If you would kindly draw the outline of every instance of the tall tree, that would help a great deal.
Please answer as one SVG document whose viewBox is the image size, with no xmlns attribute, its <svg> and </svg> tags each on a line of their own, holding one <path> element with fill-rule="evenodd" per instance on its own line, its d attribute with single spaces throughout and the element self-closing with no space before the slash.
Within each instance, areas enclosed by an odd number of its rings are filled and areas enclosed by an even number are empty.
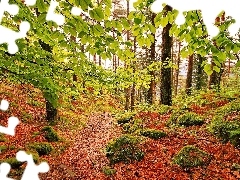
<svg viewBox="0 0 240 180">
<path fill-rule="evenodd" d="M 172 36 L 170 36 L 169 32 L 172 26 L 168 21 L 168 24 L 163 28 L 162 35 L 162 44 L 161 59 L 162 63 L 160 79 L 160 99 L 162 104 L 167 105 L 172 105 L 172 95 L 171 76 L 171 67 L 169 66 L 171 62 L 171 47 L 173 39 Z M 172 11 L 172 7 L 168 5 L 167 4 L 164 8 L 164 14 L 162 15 L 167 16 L 168 11 L 169 12 Z"/>
<path fill-rule="evenodd" d="M 188 68 L 186 82 L 186 86 L 185 88 L 186 94 L 190 95 L 191 94 L 192 84 L 193 67 L 193 64 L 194 54 L 193 54 L 189 56 L 188 61 Z"/>
<path fill-rule="evenodd" d="M 149 104 L 153 104 L 154 102 L 156 90 L 155 73 L 155 71 L 151 71 L 149 72 L 151 77 L 150 86 L 148 90 L 147 96 L 147 100 Z M 156 52 L 155 48 L 156 44 L 155 33 L 151 32 L 153 33 L 151 33 L 154 39 L 152 43 L 151 42 L 150 51 L 150 56 L 149 58 L 150 64 L 156 61 Z M 154 18 L 155 20 L 156 14 L 152 13 L 151 13 L 150 14 L 151 22 L 154 27 L 155 27 Z"/>
</svg>

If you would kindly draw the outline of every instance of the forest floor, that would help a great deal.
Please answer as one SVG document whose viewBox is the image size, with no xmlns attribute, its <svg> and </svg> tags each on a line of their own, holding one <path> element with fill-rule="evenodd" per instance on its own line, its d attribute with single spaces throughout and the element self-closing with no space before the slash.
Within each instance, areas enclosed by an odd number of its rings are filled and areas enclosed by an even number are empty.
<svg viewBox="0 0 240 180">
<path fill-rule="evenodd" d="M 117 172 L 110 176 L 103 173 L 103 168 L 109 166 L 109 162 L 105 155 L 104 150 L 107 143 L 112 139 L 118 137 L 123 134 L 122 128 L 117 124 L 115 119 L 107 111 L 103 112 L 92 112 L 84 113 L 91 103 L 97 105 L 94 101 L 90 103 L 83 100 L 80 102 L 74 102 L 74 106 L 67 109 L 60 109 L 61 118 L 58 124 L 53 127 L 63 139 L 59 142 L 50 142 L 55 150 L 49 155 L 44 155 L 40 157 L 40 162 L 47 161 L 50 166 L 50 171 L 39 175 L 40 179 L 65 180 L 91 179 L 102 180 L 114 179 L 119 180 L 150 179 L 155 180 L 193 180 L 198 179 L 223 180 L 227 179 L 232 180 L 236 180 L 240 179 L 240 149 L 235 148 L 231 143 L 222 143 L 214 136 L 206 130 L 206 125 L 211 121 L 213 114 L 208 113 L 218 107 L 209 108 L 197 106 L 193 106 L 191 110 L 197 113 L 202 114 L 206 113 L 205 122 L 202 126 L 178 127 L 170 128 L 165 125 L 172 113 L 160 115 L 153 112 L 138 113 L 145 121 L 145 128 L 149 128 L 163 130 L 168 135 L 158 140 L 147 139 L 139 145 L 145 154 L 144 159 L 130 164 L 118 163 L 112 166 Z M 5 136 L 6 140 L 2 140 L 0 135 L 0 148 L 6 146 L 5 151 L 0 151 L 0 160 L 4 160 L 8 158 L 14 157 L 19 150 L 28 150 L 28 144 L 35 142 L 48 142 L 40 131 L 43 127 L 48 125 L 45 119 L 44 99 L 40 96 L 38 91 L 27 85 L 9 85 L 0 84 L 0 100 L 5 99 L 9 101 L 10 105 L 9 109 L 5 112 L 0 111 L 0 123 L 3 127 L 7 125 L 7 118 L 13 115 L 19 118 L 21 122 L 17 127 L 15 136 Z M 212 160 L 207 166 L 188 169 L 184 169 L 172 163 L 172 159 L 185 145 L 194 145 L 207 152 L 212 156 Z M 15 169 L 11 169 L 10 178 L 20 179 L 26 165 L 26 163 Z M 235 112 L 227 118 L 240 117 L 240 112 Z M 100 106 L 109 106 L 109 104 L 115 104 L 104 99 L 104 103 Z M 217 106 L 224 106 L 227 102 L 223 103 L 219 101 Z"/>
</svg>

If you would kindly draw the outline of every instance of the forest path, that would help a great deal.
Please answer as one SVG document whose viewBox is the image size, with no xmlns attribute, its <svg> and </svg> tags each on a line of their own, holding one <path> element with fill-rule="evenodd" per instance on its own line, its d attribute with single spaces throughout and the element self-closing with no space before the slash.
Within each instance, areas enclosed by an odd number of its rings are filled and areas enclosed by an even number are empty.
<svg viewBox="0 0 240 180">
<path fill-rule="evenodd" d="M 113 118 L 107 113 L 103 114 L 95 114 L 90 116 L 87 124 L 85 128 L 74 134 L 70 132 L 66 132 L 72 140 L 71 145 L 64 151 L 65 152 L 56 158 L 56 157 L 47 158 L 53 160 L 49 160 L 50 167 L 50 171 L 48 173 L 40 174 L 41 179 L 46 179 L 57 180 L 61 179 L 64 180 L 97 179 L 107 179 L 102 172 L 102 168 L 107 165 L 108 165 L 108 161 L 104 153 L 104 149 L 106 145 L 111 139 L 120 135 L 121 133 L 120 128 L 113 122 Z"/>
</svg>

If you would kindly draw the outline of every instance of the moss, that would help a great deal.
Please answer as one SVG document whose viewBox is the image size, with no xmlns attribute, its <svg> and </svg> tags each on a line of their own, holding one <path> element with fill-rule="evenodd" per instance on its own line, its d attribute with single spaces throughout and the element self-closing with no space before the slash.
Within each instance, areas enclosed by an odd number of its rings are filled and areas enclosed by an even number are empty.
<svg viewBox="0 0 240 180">
<path fill-rule="evenodd" d="M 108 144 L 106 148 L 106 155 L 110 162 L 110 164 L 115 164 L 121 162 L 126 163 L 130 163 L 136 160 L 139 161 L 144 158 L 144 153 L 138 146 L 138 145 L 140 141 L 139 139 L 133 136 L 129 135 L 124 135 L 120 137 L 109 143 Z"/>
<path fill-rule="evenodd" d="M 125 133 L 134 134 L 139 134 L 143 127 L 143 120 L 141 119 L 135 119 L 135 120 L 130 122 L 123 125 L 123 130 Z"/>
<path fill-rule="evenodd" d="M 35 163 L 39 163 L 39 158 L 40 158 L 38 153 L 36 152 L 30 151 L 26 151 L 27 154 L 31 154 Z"/>
<path fill-rule="evenodd" d="M 49 143 L 45 142 L 41 143 L 35 143 L 29 144 L 29 148 L 32 150 L 36 151 L 40 156 L 44 155 L 48 155 L 49 154 L 54 150 L 53 146 Z"/>
<path fill-rule="evenodd" d="M 230 136 L 229 137 L 230 141 L 235 147 L 240 148 L 240 129 L 235 130 L 231 131 L 230 132 Z"/>
<path fill-rule="evenodd" d="M 177 124 L 177 120 L 179 116 L 185 113 L 185 111 L 181 110 L 177 110 L 173 111 L 169 119 L 166 123 L 166 126 L 176 125 Z"/>
<path fill-rule="evenodd" d="M 20 162 L 14 157 L 12 158 L 8 158 L 0 161 L 0 163 L 4 163 L 3 162 L 10 164 L 12 169 L 17 169 L 25 162 Z"/>
<path fill-rule="evenodd" d="M 108 166 L 105 166 L 105 168 L 104 166 L 102 170 L 105 175 L 110 176 L 116 173 L 116 170 Z"/>
<path fill-rule="evenodd" d="M 149 129 L 143 129 L 145 130 L 141 131 L 141 135 L 146 136 L 144 137 L 148 137 L 157 140 L 155 139 L 159 139 L 166 136 L 167 134 L 164 132 L 159 130 Z"/>
<path fill-rule="evenodd" d="M 223 118 L 223 116 L 215 116 L 214 118 L 207 128 L 208 128 L 208 130 L 218 138 L 222 140 L 224 143 L 229 141 L 230 137 L 230 132 L 236 130 L 240 128 L 240 122 L 238 121 L 225 121 Z"/>
<path fill-rule="evenodd" d="M 0 145 L 0 153 L 6 151 L 8 149 L 7 146 L 3 145 Z"/>
<path fill-rule="evenodd" d="M 48 126 L 44 127 L 41 131 L 45 132 L 44 133 L 45 138 L 50 142 L 55 142 L 60 140 L 60 138 L 55 130 L 50 126 Z"/>
<path fill-rule="evenodd" d="M 206 165 L 210 162 L 211 158 L 211 156 L 207 153 L 194 146 L 190 145 L 188 145 L 184 147 L 174 156 L 173 161 L 173 163 L 178 165 L 182 167 L 183 168 L 189 168 L 201 166 Z"/>
<path fill-rule="evenodd" d="M 5 134 L 0 133 L 0 142 L 6 142 L 7 140 L 4 135 Z"/>
<path fill-rule="evenodd" d="M 182 126 L 187 126 L 185 127 L 196 125 L 201 125 L 205 122 L 204 121 L 201 117 L 194 113 L 190 112 L 187 113 L 182 115 L 177 118 L 177 123 Z"/>
<path fill-rule="evenodd" d="M 167 113 L 171 111 L 171 107 L 167 105 L 161 105 L 160 107 L 159 105 L 158 112 L 158 113 L 162 115 Z"/>
</svg>

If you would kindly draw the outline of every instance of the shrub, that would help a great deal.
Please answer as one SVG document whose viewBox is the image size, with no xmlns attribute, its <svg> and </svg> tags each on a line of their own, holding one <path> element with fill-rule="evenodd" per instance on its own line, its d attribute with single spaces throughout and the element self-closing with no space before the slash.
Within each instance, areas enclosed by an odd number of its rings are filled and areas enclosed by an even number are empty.
<svg viewBox="0 0 240 180">
<path fill-rule="evenodd" d="M 56 131 L 50 126 L 47 126 L 42 129 L 42 130 L 45 134 L 45 138 L 50 142 L 55 142 L 60 140 L 60 139 Z"/>
<path fill-rule="evenodd" d="M 188 145 L 184 147 L 178 152 L 178 154 L 174 156 L 173 161 L 174 164 L 177 164 L 183 168 L 189 168 L 206 165 L 210 162 L 211 158 L 209 154 L 192 145 Z"/>
<path fill-rule="evenodd" d="M 182 115 L 177 118 L 177 122 L 179 125 L 186 126 L 201 125 L 204 123 L 204 120 L 200 118 L 197 114 L 190 112 L 187 113 Z"/>
<path fill-rule="evenodd" d="M 144 137 L 148 137 L 154 139 L 159 139 L 166 136 L 167 134 L 164 132 L 159 130 L 149 129 L 143 129 L 145 130 L 141 131 L 141 135 L 146 136 Z"/>
<path fill-rule="evenodd" d="M 52 145 L 48 143 L 44 142 L 42 143 L 34 143 L 29 145 L 30 149 L 32 149 L 36 151 L 40 156 L 42 155 L 46 155 L 50 154 L 53 149 L 54 149 Z"/>
<path fill-rule="evenodd" d="M 129 163 L 130 163 L 136 160 L 139 161 L 144 157 L 144 152 L 138 147 L 139 139 L 136 138 L 136 137 L 129 135 L 124 135 L 120 137 L 109 143 L 108 144 L 106 148 L 106 155 L 110 162 L 110 164 L 115 164 L 120 162 Z"/>
</svg>

